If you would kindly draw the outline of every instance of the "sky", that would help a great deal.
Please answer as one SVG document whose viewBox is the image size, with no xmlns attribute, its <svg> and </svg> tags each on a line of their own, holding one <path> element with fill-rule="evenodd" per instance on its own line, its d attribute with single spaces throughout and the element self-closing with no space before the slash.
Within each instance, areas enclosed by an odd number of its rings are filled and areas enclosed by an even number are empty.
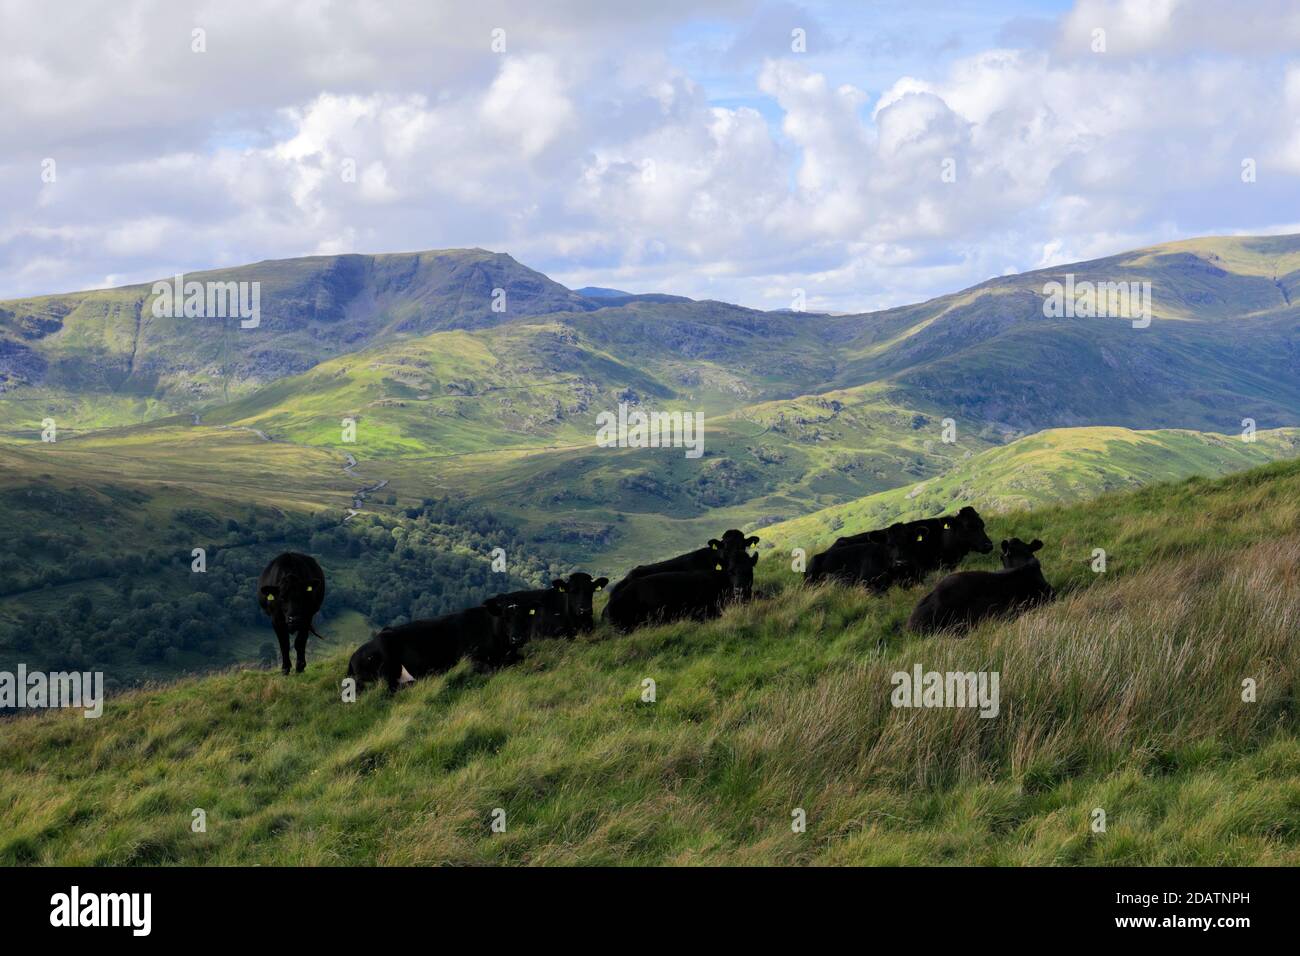
<svg viewBox="0 0 1300 956">
<path fill-rule="evenodd" d="M 862 312 L 927 299 L 997 276 L 1199 235 L 1300 232 L 1300 4 L 1292 1 L 1123 0 L 854 3 L 665 0 L 633 5 L 604 0 L 316 2 L 0 0 L 0 299 L 143 282 L 188 271 L 305 255 L 481 247 L 503 252 L 571 287 L 591 285 L 719 299 L 760 308 L 791 308 L 800 289 L 808 310 Z"/>
</svg>

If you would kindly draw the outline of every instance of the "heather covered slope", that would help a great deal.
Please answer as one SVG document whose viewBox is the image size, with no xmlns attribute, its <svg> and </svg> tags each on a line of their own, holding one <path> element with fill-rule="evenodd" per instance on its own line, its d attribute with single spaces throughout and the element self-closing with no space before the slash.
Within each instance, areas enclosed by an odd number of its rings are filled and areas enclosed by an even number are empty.
<svg viewBox="0 0 1300 956">
<path fill-rule="evenodd" d="M 1058 602 L 1010 622 L 989 622 L 965 638 L 914 638 L 900 628 L 920 589 L 879 598 L 841 587 L 803 591 L 778 555 L 764 554 L 759 585 L 769 595 L 706 625 L 679 624 L 532 646 L 521 665 L 492 675 L 472 675 L 463 666 L 390 698 L 371 691 L 353 705 L 339 700 L 346 650 L 313 662 L 302 678 L 249 670 L 133 692 L 111 700 L 98 721 L 60 714 L 16 720 L 0 740 L 0 859 L 7 863 L 192 864 L 490 863 L 1300 864 L 1300 669 L 1294 643 L 1300 619 L 1300 465 L 1288 462 L 1209 482 L 1202 479 L 992 519 L 991 534 L 1043 537 L 1045 573 L 1061 592 Z M 892 672 L 927 669 L 999 672 L 1000 713 L 987 720 L 966 709 L 899 710 L 889 706 Z M 1097 546 L 1111 554 L 1105 574 L 1092 573 L 1088 558 Z M 793 810 L 806 811 L 807 833 L 791 832 Z M 207 832 L 190 831 L 195 808 L 206 811 Z M 506 812 L 505 833 L 489 827 L 497 807 Z M 656 701 L 641 700 L 646 678 L 656 681 Z M 1107 814 L 1104 834 L 1090 827 L 1099 807 Z M 1253 703 L 1241 699 L 1247 677 L 1258 689 Z"/>
</svg>

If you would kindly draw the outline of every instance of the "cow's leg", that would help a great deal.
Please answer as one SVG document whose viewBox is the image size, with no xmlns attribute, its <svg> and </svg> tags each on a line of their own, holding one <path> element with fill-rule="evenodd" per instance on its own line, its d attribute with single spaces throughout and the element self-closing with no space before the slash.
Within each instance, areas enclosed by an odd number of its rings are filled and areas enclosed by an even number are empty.
<svg viewBox="0 0 1300 956">
<path fill-rule="evenodd" d="M 304 671 L 306 664 L 306 649 L 309 637 L 309 625 L 300 629 L 295 641 L 296 663 L 296 671 L 300 673 Z"/>
<path fill-rule="evenodd" d="M 273 625 L 280 647 L 282 663 L 282 672 L 287 675 L 290 671 L 289 642 L 290 631 L 287 622 L 277 615 L 273 620 Z"/>
<path fill-rule="evenodd" d="M 380 665 L 380 674 L 390 694 L 395 693 L 401 685 L 401 679 L 406 670 L 395 649 L 391 649 L 383 653 Z"/>
</svg>

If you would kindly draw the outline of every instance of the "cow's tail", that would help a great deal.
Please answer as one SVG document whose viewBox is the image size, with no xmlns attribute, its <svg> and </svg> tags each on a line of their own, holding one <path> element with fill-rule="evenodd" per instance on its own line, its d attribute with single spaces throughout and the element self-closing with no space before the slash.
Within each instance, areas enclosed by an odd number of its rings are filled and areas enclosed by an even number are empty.
<svg viewBox="0 0 1300 956">
<path fill-rule="evenodd" d="M 315 628 L 313 624 L 309 624 L 309 630 L 311 634 L 320 640 L 328 643 L 328 640 L 318 633 Z"/>
</svg>

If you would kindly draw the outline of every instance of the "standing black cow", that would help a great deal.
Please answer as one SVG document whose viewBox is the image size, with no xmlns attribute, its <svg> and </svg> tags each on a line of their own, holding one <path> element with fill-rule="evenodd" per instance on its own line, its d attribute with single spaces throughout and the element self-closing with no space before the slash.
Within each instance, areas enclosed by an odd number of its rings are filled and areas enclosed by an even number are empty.
<svg viewBox="0 0 1300 956">
<path fill-rule="evenodd" d="M 304 553 L 286 552 L 273 559 L 262 572 L 258 584 L 258 604 L 271 619 L 280 646 L 283 674 L 290 673 L 289 636 L 295 632 L 296 672 L 302 672 L 306 665 L 306 647 L 310 633 L 320 638 L 313 625 L 313 619 L 323 604 L 326 592 L 324 574 L 316 560 Z"/>
<path fill-rule="evenodd" d="M 1035 554 L 1044 545 L 1038 538 L 1027 544 L 1017 538 L 1001 541 L 1002 571 L 968 571 L 949 574 L 917 605 L 907 621 L 908 630 L 927 633 L 943 629 L 969 626 L 991 615 L 1006 613 L 1050 600 L 1055 593 L 1043 576 L 1040 564 Z"/>
<path fill-rule="evenodd" d="M 623 587 L 633 580 L 655 574 L 674 572 L 711 571 L 720 564 L 727 568 L 734 563 L 738 568 L 752 567 L 753 563 L 746 548 L 757 546 L 760 539 L 756 536 L 747 537 L 739 530 L 729 529 L 718 539 L 710 539 L 705 547 L 660 562 L 634 567 L 611 589 L 610 596 L 611 603 Z M 748 601 L 752 588 L 752 572 L 750 573 L 750 583 L 746 585 L 744 597 Z"/>
<path fill-rule="evenodd" d="M 605 611 L 607 619 L 624 632 L 652 621 L 690 617 L 700 620 L 719 614 L 724 605 L 732 601 L 743 600 L 752 588 L 753 568 L 759 555 L 747 555 L 742 552 L 740 558 L 724 563 L 719 557 L 711 570 L 669 572 L 649 575 L 625 581 L 625 586 L 612 593 Z"/>
</svg>

